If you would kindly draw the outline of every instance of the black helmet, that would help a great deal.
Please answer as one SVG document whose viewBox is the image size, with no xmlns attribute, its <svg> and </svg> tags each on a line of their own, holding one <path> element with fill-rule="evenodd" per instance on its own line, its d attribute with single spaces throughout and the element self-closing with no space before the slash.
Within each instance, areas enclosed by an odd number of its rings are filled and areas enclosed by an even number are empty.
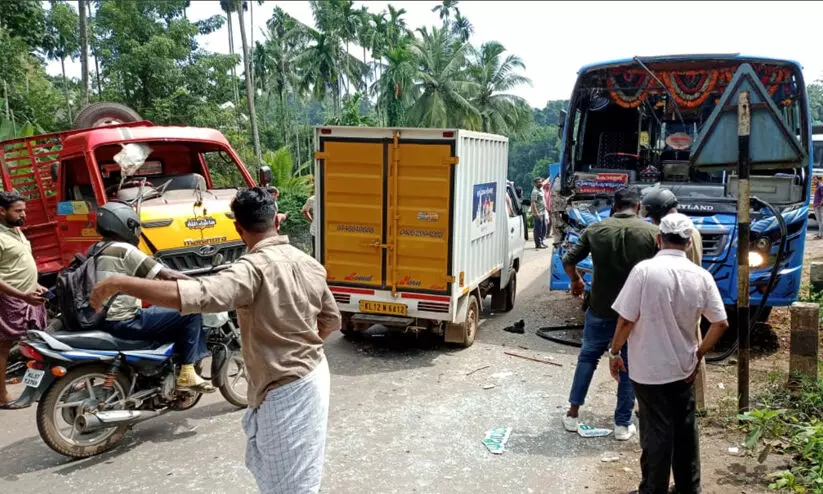
<svg viewBox="0 0 823 494">
<path fill-rule="evenodd" d="M 141 227 L 139 218 L 134 209 L 126 204 L 119 202 L 109 202 L 98 209 L 96 229 L 103 238 L 126 242 L 134 245 L 138 244 Z"/>
<path fill-rule="evenodd" d="M 676 195 L 670 190 L 663 187 L 658 186 L 651 187 L 643 191 L 642 204 L 646 216 L 658 221 L 672 209 L 677 207 L 678 203 Z"/>
</svg>

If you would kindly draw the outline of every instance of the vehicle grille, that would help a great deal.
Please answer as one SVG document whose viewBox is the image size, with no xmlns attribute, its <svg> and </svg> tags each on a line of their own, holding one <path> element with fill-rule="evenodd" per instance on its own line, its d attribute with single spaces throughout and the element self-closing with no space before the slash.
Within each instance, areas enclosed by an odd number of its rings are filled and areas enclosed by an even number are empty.
<svg viewBox="0 0 823 494">
<path fill-rule="evenodd" d="M 703 257 L 714 257 L 719 256 L 722 254 L 726 244 L 727 239 L 727 235 L 723 233 L 702 233 L 702 237 Z"/>
<path fill-rule="evenodd" d="M 432 312 L 449 313 L 450 304 L 448 302 L 444 303 L 432 302 L 419 302 L 418 306 L 418 310 L 423 311 Z"/>
<path fill-rule="evenodd" d="M 351 301 L 351 295 L 347 294 L 337 293 L 333 293 L 334 298 L 337 303 L 340 304 L 346 305 L 350 303 Z"/>
<path fill-rule="evenodd" d="M 222 265 L 230 264 L 235 261 L 246 252 L 246 246 L 242 243 L 233 243 L 208 246 L 203 246 L 163 251 L 158 252 L 155 256 L 159 262 L 171 269 L 186 273 L 190 272 L 207 271 L 213 268 L 212 262 L 217 254 L 223 254 Z M 214 249 L 206 249 L 206 247 L 213 247 Z"/>
</svg>

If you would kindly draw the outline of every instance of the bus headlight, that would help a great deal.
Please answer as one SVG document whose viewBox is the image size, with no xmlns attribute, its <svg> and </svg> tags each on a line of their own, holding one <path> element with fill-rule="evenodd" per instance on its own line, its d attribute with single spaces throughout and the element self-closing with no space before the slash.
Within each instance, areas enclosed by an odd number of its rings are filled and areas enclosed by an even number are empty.
<svg viewBox="0 0 823 494">
<path fill-rule="evenodd" d="M 755 251 L 749 251 L 748 260 L 749 266 L 754 268 L 761 267 L 765 263 L 765 259 L 763 255 L 759 252 Z"/>
</svg>

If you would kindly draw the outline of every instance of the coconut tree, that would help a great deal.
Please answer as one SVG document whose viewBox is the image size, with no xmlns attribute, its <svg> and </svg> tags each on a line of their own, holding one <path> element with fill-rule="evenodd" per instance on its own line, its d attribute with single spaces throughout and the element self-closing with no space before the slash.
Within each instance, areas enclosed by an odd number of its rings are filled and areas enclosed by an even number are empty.
<svg viewBox="0 0 823 494">
<path fill-rule="evenodd" d="M 388 47 L 384 55 L 384 70 L 377 82 L 373 85 L 372 90 L 377 96 L 377 106 L 385 112 L 387 126 L 399 126 L 405 124 L 405 113 L 413 102 L 415 91 L 415 77 L 417 73 L 417 59 L 411 45 L 413 39 L 409 36 L 405 36 L 394 46 Z"/>
<path fill-rule="evenodd" d="M 61 61 L 63 89 L 66 101 L 67 118 L 69 123 L 73 120 L 71 101 L 65 67 L 66 58 L 72 58 L 79 54 L 80 44 L 78 29 L 79 19 L 72 7 L 65 3 L 52 0 L 47 19 L 45 46 L 45 51 L 49 59 Z"/>
<path fill-rule="evenodd" d="M 474 31 L 474 28 L 467 18 L 462 15 L 458 10 L 455 15 L 454 21 L 451 25 L 451 30 L 453 35 L 464 43 L 467 42 Z"/>
<path fill-rule="evenodd" d="M 236 3 L 239 0 L 220 0 L 220 7 L 225 13 L 226 11 L 228 31 L 228 42 L 229 52 L 232 56 L 235 54 L 233 32 L 233 22 L 231 13 L 235 11 Z M 231 69 L 235 105 L 239 105 L 239 92 L 237 82 L 236 68 L 233 65 Z"/>
<path fill-rule="evenodd" d="M 435 28 L 430 32 L 425 28 L 419 29 L 420 38 L 415 40 L 414 49 L 418 62 L 418 68 L 416 76 L 416 89 L 419 95 L 409 111 L 409 121 L 422 127 L 470 127 L 481 119 L 479 110 L 473 105 L 470 99 L 477 89 L 477 84 L 470 79 L 464 69 L 470 45 L 453 39 L 447 29 Z"/>
<path fill-rule="evenodd" d="M 81 79 L 82 88 L 81 105 L 86 106 L 89 102 L 89 78 L 88 53 L 89 49 L 88 40 L 87 12 L 86 7 L 86 0 L 78 0 L 79 37 L 80 47 Z"/>
<path fill-rule="evenodd" d="M 449 22 L 451 16 L 453 12 L 460 13 L 457 7 L 458 1 L 456 0 L 443 0 L 441 4 L 432 8 L 432 12 L 438 13 L 441 20 L 446 26 Z"/>
<path fill-rule="evenodd" d="M 495 40 L 482 44 L 479 50 L 473 50 L 469 58 L 468 74 L 475 85 L 475 91 L 470 100 L 472 104 L 480 113 L 482 131 L 514 135 L 524 130 L 530 122 L 528 116 L 531 111 L 526 101 L 522 98 L 509 93 L 514 88 L 524 85 L 531 85 L 530 79 L 516 72 L 526 70 L 523 61 L 515 55 L 506 53 L 504 46 Z"/>
</svg>

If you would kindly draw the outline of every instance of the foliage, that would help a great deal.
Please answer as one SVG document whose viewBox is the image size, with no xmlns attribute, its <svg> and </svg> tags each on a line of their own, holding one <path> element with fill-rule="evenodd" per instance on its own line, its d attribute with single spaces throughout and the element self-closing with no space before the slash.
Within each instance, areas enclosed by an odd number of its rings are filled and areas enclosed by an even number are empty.
<svg viewBox="0 0 823 494">
<path fill-rule="evenodd" d="M 745 443 L 745 447 L 758 455 L 758 460 L 762 463 L 770 453 L 774 451 L 791 454 L 794 458 L 791 468 L 771 475 L 773 482 L 768 486 L 772 489 L 796 492 L 823 492 L 823 381 L 812 382 L 807 379 L 796 377 L 799 387 L 795 393 L 790 392 L 781 382 L 774 382 L 764 395 L 760 397 L 760 407 L 737 417 L 748 432 Z"/>
<path fill-rule="evenodd" d="M 806 89 L 809 97 L 811 117 L 815 124 L 823 124 L 823 84 L 820 80 L 814 83 L 808 84 Z"/>
</svg>

